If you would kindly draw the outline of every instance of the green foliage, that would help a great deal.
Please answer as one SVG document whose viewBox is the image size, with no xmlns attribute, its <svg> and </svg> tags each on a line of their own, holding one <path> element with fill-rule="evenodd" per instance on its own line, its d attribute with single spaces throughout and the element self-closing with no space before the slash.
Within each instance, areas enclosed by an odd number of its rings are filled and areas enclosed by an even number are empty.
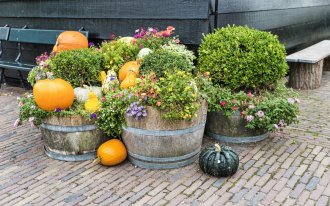
<svg viewBox="0 0 330 206">
<path fill-rule="evenodd" d="M 56 115 L 59 116 L 73 116 L 78 115 L 82 116 L 86 119 L 90 119 L 91 118 L 90 113 L 84 110 L 84 105 L 79 103 L 75 101 L 71 107 L 67 110 L 61 110 L 48 112 L 44 110 L 39 108 L 36 103 L 32 94 L 28 93 L 21 96 L 23 97 L 18 98 L 19 112 L 19 123 L 22 123 L 28 120 L 31 125 L 31 126 L 35 126 L 39 127 L 42 122 L 42 119 L 48 116 Z"/>
<path fill-rule="evenodd" d="M 228 26 L 228 27 L 215 30 L 215 32 L 205 36 L 199 48 L 199 53 L 198 68 L 201 73 L 210 72 L 210 76 L 213 83 L 215 85 L 228 88 L 234 91 L 245 90 L 252 90 L 266 88 L 284 77 L 288 69 L 286 62 L 286 54 L 285 47 L 279 42 L 278 37 L 267 32 L 261 31 L 240 26 Z"/>
<path fill-rule="evenodd" d="M 135 60 L 139 50 L 138 44 L 133 44 L 120 41 L 116 40 L 118 41 L 103 42 L 100 48 L 104 59 L 104 66 L 107 70 L 112 69 L 117 73 L 123 64 L 129 61 L 131 61 Z"/>
<path fill-rule="evenodd" d="M 142 75 L 146 75 L 150 73 L 151 72 L 155 72 L 155 73 L 158 78 L 160 77 L 164 77 L 165 73 L 168 72 L 175 72 L 173 71 L 178 70 L 185 71 L 191 73 L 193 69 L 193 65 L 192 65 L 191 61 L 188 61 L 187 58 L 182 55 L 172 51 L 170 51 L 166 49 L 160 49 L 155 51 L 144 57 L 140 67 L 140 71 Z"/>
<path fill-rule="evenodd" d="M 158 109 L 165 112 L 162 118 L 169 120 L 190 120 L 198 115 L 196 113 L 200 106 L 199 97 L 196 85 L 192 77 L 192 75 L 183 71 L 176 71 L 174 72 L 165 73 L 165 78 L 160 78 L 157 84 L 158 96 L 158 102 L 161 103 Z"/>
<path fill-rule="evenodd" d="M 50 71 L 53 72 L 54 76 L 58 78 L 61 78 L 71 83 L 72 87 L 80 87 L 84 85 L 91 85 L 96 86 L 100 85 L 99 78 L 99 74 L 101 70 L 102 61 L 102 57 L 101 53 L 94 48 L 87 48 L 89 49 L 84 49 L 65 51 L 58 53 L 53 57 L 51 58 L 50 65 Z"/>
<path fill-rule="evenodd" d="M 120 91 L 118 87 L 117 89 L 109 91 L 102 102 L 102 105 L 100 110 L 98 114 L 98 118 L 96 122 L 97 126 L 106 134 L 111 137 L 115 138 L 120 136 L 122 132 L 122 128 L 125 123 L 125 113 L 127 106 L 128 108 L 129 102 L 127 101 L 123 101 L 124 97 L 127 96 L 126 91 Z"/>
<path fill-rule="evenodd" d="M 180 55 L 186 59 L 190 64 L 192 68 L 195 68 L 194 63 L 195 58 L 196 60 L 196 56 L 195 56 L 193 51 L 188 50 L 186 46 L 182 44 L 178 44 L 173 42 L 171 42 L 161 47 L 167 51 L 173 52 Z"/>
</svg>

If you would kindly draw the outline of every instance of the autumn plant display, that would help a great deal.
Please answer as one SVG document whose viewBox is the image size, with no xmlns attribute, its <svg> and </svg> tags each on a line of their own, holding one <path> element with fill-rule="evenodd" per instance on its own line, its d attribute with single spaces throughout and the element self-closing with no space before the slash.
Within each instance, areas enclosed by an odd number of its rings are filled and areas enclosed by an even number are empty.
<svg viewBox="0 0 330 206">
<path fill-rule="evenodd" d="M 246 26 L 229 26 L 224 28 L 218 29 L 214 32 L 205 36 L 199 48 L 198 71 L 207 75 L 210 82 L 199 81 L 204 97 L 209 103 L 208 111 L 221 111 L 228 117 L 238 112 L 246 122 L 246 127 L 252 129 L 262 129 L 268 131 L 273 132 L 297 121 L 298 107 L 299 100 L 297 94 L 293 90 L 286 88 L 284 78 L 288 69 L 286 62 L 286 52 L 284 46 L 279 42 L 278 37 L 267 32 L 251 29 Z"/>
</svg>

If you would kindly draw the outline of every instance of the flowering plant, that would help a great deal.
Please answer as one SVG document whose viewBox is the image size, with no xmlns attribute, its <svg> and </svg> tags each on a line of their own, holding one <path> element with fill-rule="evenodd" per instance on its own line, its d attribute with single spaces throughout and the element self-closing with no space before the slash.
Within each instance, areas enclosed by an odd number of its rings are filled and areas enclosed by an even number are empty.
<svg viewBox="0 0 330 206">
<path fill-rule="evenodd" d="M 36 67 L 35 67 L 29 72 L 27 80 L 31 85 L 32 86 L 34 85 L 36 81 L 47 78 L 52 79 L 54 74 L 50 70 L 50 66 L 51 58 L 55 56 L 55 52 L 53 52 L 49 54 L 46 52 L 45 52 L 39 56 L 36 57 Z"/>
<path fill-rule="evenodd" d="M 167 30 L 160 31 L 156 28 L 148 27 L 150 28 L 141 28 L 136 30 L 135 33 L 134 38 L 136 38 L 136 42 L 139 47 L 142 48 L 149 48 L 153 50 L 155 50 L 159 48 L 163 45 L 167 44 L 171 42 L 176 43 L 180 43 L 180 40 L 176 37 L 172 37 L 173 34 L 175 29 L 173 26 L 169 26 L 165 29 Z"/>
</svg>

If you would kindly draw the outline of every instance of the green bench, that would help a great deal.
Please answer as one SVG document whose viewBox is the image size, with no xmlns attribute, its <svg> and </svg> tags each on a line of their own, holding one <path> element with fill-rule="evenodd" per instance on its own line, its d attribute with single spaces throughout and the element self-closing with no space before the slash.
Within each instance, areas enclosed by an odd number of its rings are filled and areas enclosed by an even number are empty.
<svg viewBox="0 0 330 206">
<path fill-rule="evenodd" d="M 11 28 L 7 26 L 3 26 L 5 27 L 0 27 L 0 66 L 1 72 L 0 87 L 4 80 L 5 76 L 5 69 L 12 70 L 17 70 L 19 78 L 22 86 L 25 87 L 24 81 L 23 77 L 22 72 L 29 72 L 36 65 L 21 62 L 21 58 L 23 54 L 22 44 L 28 43 L 32 44 L 55 45 L 57 38 L 64 30 L 56 30 L 34 29 L 28 29 L 26 26 L 22 28 Z M 17 54 L 14 60 L 3 60 L 1 57 L 5 51 L 2 46 L 2 41 L 15 42 L 17 45 Z M 82 28 L 78 30 L 88 38 L 88 32 Z"/>
</svg>

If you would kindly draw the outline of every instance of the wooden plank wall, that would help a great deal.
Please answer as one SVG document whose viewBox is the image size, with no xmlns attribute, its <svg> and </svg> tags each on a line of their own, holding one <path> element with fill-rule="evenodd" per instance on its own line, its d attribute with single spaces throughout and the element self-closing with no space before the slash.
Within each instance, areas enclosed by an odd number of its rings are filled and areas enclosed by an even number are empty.
<svg viewBox="0 0 330 206">
<path fill-rule="evenodd" d="M 330 0 L 278 0 L 274 1 L 264 0 L 230 0 L 219 0 L 218 11 L 218 26 L 221 27 L 231 24 L 242 25 L 247 25 L 254 28 L 271 31 L 273 33 L 278 35 L 281 41 L 285 44 L 287 49 L 293 51 L 297 48 L 305 46 L 314 42 L 322 40 L 330 37 Z M 212 5 L 214 5 L 214 0 L 212 0 Z"/>
</svg>

